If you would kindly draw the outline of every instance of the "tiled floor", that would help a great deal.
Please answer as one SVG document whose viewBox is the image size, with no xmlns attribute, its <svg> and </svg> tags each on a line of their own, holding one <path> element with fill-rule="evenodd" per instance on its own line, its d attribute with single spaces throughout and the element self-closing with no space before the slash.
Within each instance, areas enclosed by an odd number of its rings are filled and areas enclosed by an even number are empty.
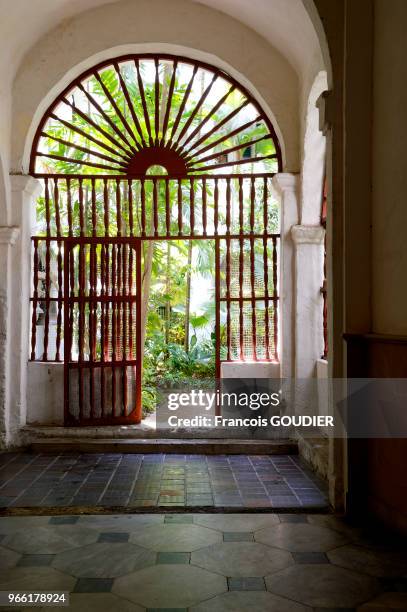
<svg viewBox="0 0 407 612">
<path fill-rule="evenodd" d="M 144 455 L 126 454 L 57 454 L 8 453 L 0 455 L 0 507 L 87 507 L 91 506 L 135 508 L 140 507 L 189 507 L 299 509 L 323 508 L 327 506 L 327 500 L 322 483 L 296 456 L 283 455 L 271 456 L 244 456 L 240 455 L 220 456 L 157 454 Z"/>
<path fill-rule="evenodd" d="M 137 514 L 40 517 L 0 517 L 0 590 L 70 591 L 70 612 L 138 612 L 142 611 L 239 612 L 306 612 L 339 611 L 384 612 L 407 609 L 407 563 L 401 542 L 395 543 L 382 534 L 380 538 L 360 529 L 352 529 L 340 519 L 330 515 L 280 514 Z"/>
</svg>

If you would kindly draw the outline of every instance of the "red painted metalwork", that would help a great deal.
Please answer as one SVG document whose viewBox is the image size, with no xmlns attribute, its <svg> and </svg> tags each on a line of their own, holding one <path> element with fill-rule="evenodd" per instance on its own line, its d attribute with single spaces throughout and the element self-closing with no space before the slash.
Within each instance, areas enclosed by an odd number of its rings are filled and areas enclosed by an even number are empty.
<svg viewBox="0 0 407 612">
<path fill-rule="evenodd" d="M 54 302 L 61 315 L 63 306 L 62 275 L 62 256 L 66 241 L 73 237 L 78 244 L 88 245 L 89 239 L 121 237 L 126 240 L 136 237 L 146 240 L 171 240 L 177 238 L 200 240 L 217 238 L 223 278 L 220 283 L 226 290 L 220 290 L 219 303 L 225 303 L 226 360 L 263 360 L 277 359 L 278 320 L 276 307 L 278 300 L 278 235 L 270 233 L 268 227 L 268 198 L 267 177 L 239 176 L 237 177 L 209 177 L 195 176 L 185 181 L 168 177 L 147 177 L 143 179 L 84 177 L 55 177 L 53 207 L 57 206 L 59 219 L 54 236 L 49 193 L 45 198 L 48 235 L 33 237 L 34 249 L 34 279 L 32 336 L 37 344 L 36 324 L 39 303 L 43 304 L 45 316 Z M 106 289 L 122 285 L 129 263 L 120 246 L 103 254 L 97 253 L 98 269 L 108 267 Z M 114 304 L 103 306 L 104 335 L 112 334 L 116 337 L 126 315 Z M 54 361 L 56 353 L 49 354 L 48 345 L 50 318 L 48 314 L 45 318 L 43 359 Z M 51 295 L 48 277 L 51 264 L 57 268 L 56 294 Z M 45 296 L 38 294 L 41 261 Z M 57 344 L 61 328 L 61 322 L 57 323 Z M 189 205 L 189 215 L 183 212 L 186 201 Z M 234 316 L 238 321 L 237 329 L 232 330 Z M 110 207 L 116 212 L 112 221 L 109 214 Z M 61 226 L 61 219 L 69 220 L 67 225 Z M 147 212 L 152 223 L 147 227 Z M 72 261 L 68 261 L 71 268 L 69 275 L 73 274 Z M 263 349 L 259 351 L 257 345 L 263 342 Z M 95 312 L 90 314 L 94 326 Z M 31 357 L 39 353 L 32 348 Z M 175 198 L 174 216 L 171 204 Z M 238 353 L 233 352 L 237 341 Z M 129 318 L 124 322 L 128 330 Z M 272 284 L 271 295 L 269 289 L 270 279 Z M 114 346 L 116 353 L 118 349 L 115 341 Z M 185 190 L 190 194 L 186 199 Z"/>
<path fill-rule="evenodd" d="M 141 421 L 141 352 L 139 326 L 136 326 L 136 359 L 133 355 L 132 335 L 127 330 L 133 319 L 127 317 L 127 313 L 136 310 L 136 321 L 140 314 L 141 281 L 140 276 L 141 247 L 139 238 L 66 238 L 64 242 L 64 285 L 65 357 L 65 422 L 70 425 L 99 425 L 132 423 Z M 79 311 L 77 350 L 73 351 L 73 329 L 71 323 L 71 313 Z M 130 372 L 134 381 L 129 393 L 128 377 Z M 72 280 L 70 262 L 73 262 L 74 275 Z M 109 318 L 112 326 L 110 334 Z M 100 266 L 96 265 L 99 257 Z"/>
<path fill-rule="evenodd" d="M 145 54 L 124 56 L 100 64 L 84 73 L 66 88 L 49 108 L 39 126 L 32 147 L 30 174 L 44 180 L 45 235 L 33 236 L 33 281 L 31 359 L 59 360 L 64 341 L 65 421 L 68 425 L 135 423 L 141 420 L 141 341 L 142 241 L 167 240 L 215 240 L 215 330 L 216 376 L 220 378 L 222 361 L 278 360 L 278 234 L 269 231 L 268 182 L 273 173 L 255 170 L 256 164 L 276 159 L 275 170 L 282 170 L 281 153 L 274 129 L 259 105 L 239 83 L 219 69 L 181 57 Z M 44 167 L 51 172 L 40 173 L 35 165 L 40 158 L 65 162 L 64 174 L 52 172 L 52 163 Z M 111 70 L 123 95 L 120 100 L 105 86 L 104 71 Z M 176 97 L 178 72 L 183 64 L 190 66 L 190 75 Z M 153 62 L 154 78 L 149 92 L 143 74 L 144 61 Z M 217 101 L 209 102 L 214 83 L 224 81 L 227 86 Z M 124 65 L 132 67 L 139 105 L 135 102 Z M 150 166 L 164 166 L 169 176 L 147 175 Z M 92 78 L 106 98 L 103 106 L 89 84 Z M 57 116 L 60 103 L 72 111 L 72 120 Z M 224 107 L 231 93 L 238 91 L 238 107 Z M 238 173 L 239 168 L 251 163 L 254 174 Z M 92 118 L 80 102 L 80 95 L 92 110 Z M 202 70 L 210 75 L 203 89 Z M 262 124 L 265 133 L 250 135 Z M 233 130 L 222 132 L 233 119 Z M 256 146 L 262 141 L 262 153 L 256 154 Z M 44 142 L 50 145 L 49 151 L 40 150 Z M 244 112 L 250 104 L 254 107 L 249 115 Z M 221 173 L 222 168 L 231 169 L 231 173 Z M 201 92 L 191 96 L 195 86 Z M 174 109 L 174 99 L 182 100 Z M 160 80 L 165 71 L 168 81 Z"/>
<path fill-rule="evenodd" d="M 262 109 L 246 89 L 225 72 L 210 65 L 183 57 L 164 54 L 140 54 L 121 56 L 101 63 L 78 76 L 51 104 L 39 125 L 34 139 L 30 163 L 30 173 L 35 176 L 40 172 L 36 161 L 54 160 L 64 162 L 68 167 L 65 173 L 74 174 L 79 168 L 96 173 L 105 170 L 109 173 L 138 177 L 145 176 L 150 166 L 159 165 L 164 166 L 170 176 L 186 176 L 195 172 L 207 172 L 221 168 L 257 163 L 267 160 L 276 160 L 277 168 L 281 169 L 281 152 L 274 128 Z M 242 151 L 266 140 L 270 141 L 269 153 L 245 157 Z M 154 79 L 149 83 L 143 69 L 149 62 L 154 64 Z M 137 89 L 143 116 L 139 118 L 131 92 Z M 105 80 L 106 71 L 111 79 L 116 79 L 117 93 L 112 93 Z M 192 73 L 185 89 L 180 74 L 186 74 L 189 69 Z M 73 119 L 66 119 L 66 112 L 59 112 L 60 104 L 70 110 Z M 223 94 L 214 93 L 214 83 L 222 83 Z M 192 95 L 194 87 L 202 89 L 199 97 Z M 254 109 L 255 115 L 246 112 L 249 105 Z M 164 77 L 169 79 L 169 87 L 164 87 Z M 173 96 L 176 89 L 182 97 L 178 106 L 179 95 Z M 241 100 L 238 106 L 233 106 L 233 99 Z M 234 130 L 226 130 L 233 120 Z M 86 99 L 88 110 L 80 101 Z M 203 153 L 213 150 L 208 156 L 202 157 Z M 263 126 L 263 133 L 258 134 L 259 126 Z M 106 99 L 102 105 L 101 94 Z M 203 127 L 209 127 L 205 133 Z M 108 105 L 113 113 L 107 110 Z"/>
</svg>

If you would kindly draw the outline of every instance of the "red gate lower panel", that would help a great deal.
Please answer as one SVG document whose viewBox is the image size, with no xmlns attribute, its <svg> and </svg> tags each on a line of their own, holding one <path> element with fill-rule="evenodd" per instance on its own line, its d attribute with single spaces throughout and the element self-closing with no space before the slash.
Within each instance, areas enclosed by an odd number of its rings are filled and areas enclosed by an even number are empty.
<svg viewBox="0 0 407 612">
<path fill-rule="evenodd" d="M 99 238 L 71 238 L 65 241 L 64 266 L 64 323 L 65 425 L 98 425 L 138 423 L 141 419 L 141 347 L 140 343 L 141 251 L 139 238 Z"/>
</svg>

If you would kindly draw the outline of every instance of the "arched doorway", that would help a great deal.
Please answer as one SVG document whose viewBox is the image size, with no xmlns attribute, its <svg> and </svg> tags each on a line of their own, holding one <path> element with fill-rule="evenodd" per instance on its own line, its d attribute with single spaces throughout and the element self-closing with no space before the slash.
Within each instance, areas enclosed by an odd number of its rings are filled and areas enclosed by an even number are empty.
<svg viewBox="0 0 407 612">
<path fill-rule="evenodd" d="M 142 366 L 147 303 L 146 298 L 150 245 L 158 241 L 212 241 L 215 255 L 214 276 L 215 309 L 214 336 L 216 376 L 220 378 L 222 363 L 278 361 L 278 278 L 279 226 L 270 204 L 270 180 L 281 168 L 281 150 L 272 124 L 253 97 L 228 74 L 207 64 L 172 55 L 144 54 L 123 56 L 106 61 L 83 73 L 58 96 L 40 122 L 32 147 L 30 173 L 43 181 L 44 191 L 38 205 L 42 227 L 33 238 L 33 275 L 31 360 L 64 361 L 65 423 L 86 425 L 135 423 L 142 419 Z M 153 173 L 159 165 L 167 174 Z"/>
</svg>

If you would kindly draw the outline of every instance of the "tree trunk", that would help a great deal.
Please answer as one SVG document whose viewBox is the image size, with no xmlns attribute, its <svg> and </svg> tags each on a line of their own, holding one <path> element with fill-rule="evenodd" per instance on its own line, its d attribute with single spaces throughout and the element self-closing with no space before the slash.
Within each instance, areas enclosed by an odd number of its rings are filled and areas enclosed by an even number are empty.
<svg viewBox="0 0 407 612">
<path fill-rule="evenodd" d="M 165 291 L 166 295 L 165 312 L 165 341 L 168 346 L 169 340 L 170 323 L 171 311 L 171 304 L 168 298 L 170 294 L 170 275 L 171 253 L 171 245 L 170 241 L 167 241 L 167 249 L 166 272 L 166 276 Z"/>
<path fill-rule="evenodd" d="M 192 254 L 192 240 L 188 240 L 188 257 L 187 272 L 186 291 L 185 314 L 185 334 L 184 347 L 186 352 L 189 352 L 189 337 L 190 315 L 191 287 L 191 276 Z"/>
</svg>

